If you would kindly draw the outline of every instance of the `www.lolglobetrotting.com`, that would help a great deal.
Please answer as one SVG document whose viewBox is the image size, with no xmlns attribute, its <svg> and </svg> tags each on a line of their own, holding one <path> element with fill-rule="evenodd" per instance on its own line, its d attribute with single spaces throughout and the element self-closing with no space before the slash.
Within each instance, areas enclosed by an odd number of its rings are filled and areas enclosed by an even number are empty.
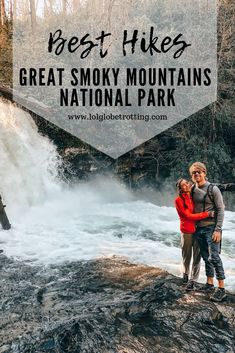
<svg viewBox="0 0 235 353">
<path fill-rule="evenodd" d="M 89 113 L 89 114 L 68 115 L 68 119 L 71 120 L 79 121 L 86 120 L 93 120 L 103 122 L 101 121 L 112 120 L 122 120 L 127 121 L 134 120 L 138 120 L 147 122 L 153 120 L 166 120 L 168 119 L 167 115 L 154 115 L 134 114 L 111 114 L 113 113 L 107 114 L 93 114 Z"/>
</svg>

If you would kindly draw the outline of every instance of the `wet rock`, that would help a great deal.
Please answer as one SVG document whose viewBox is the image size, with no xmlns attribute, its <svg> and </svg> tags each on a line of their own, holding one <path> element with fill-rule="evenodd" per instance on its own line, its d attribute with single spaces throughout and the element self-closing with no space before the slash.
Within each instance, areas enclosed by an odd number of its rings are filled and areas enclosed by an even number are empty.
<svg viewBox="0 0 235 353">
<path fill-rule="evenodd" d="M 230 293 L 226 302 L 217 304 L 210 301 L 207 296 L 201 293 L 185 291 L 180 279 L 160 269 L 139 265 L 132 264 L 118 257 L 84 262 L 73 262 L 57 266 L 53 265 L 47 268 L 32 266 L 9 259 L 1 254 L 0 261 L 0 276 L 1 280 L 0 291 L 0 353 L 135 353 L 185 353 L 230 353 L 234 352 L 235 304 L 235 296 Z"/>
</svg>

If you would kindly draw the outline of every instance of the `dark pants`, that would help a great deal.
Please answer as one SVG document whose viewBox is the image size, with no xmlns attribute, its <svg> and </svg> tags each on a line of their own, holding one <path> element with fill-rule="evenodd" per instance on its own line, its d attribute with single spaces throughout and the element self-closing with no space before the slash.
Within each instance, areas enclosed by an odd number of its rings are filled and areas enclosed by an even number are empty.
<svg viewBox="0 0 235 353">
<path fill-rule="evenodd" d="M 208 277 L 214 277 L 214 273 L 215 271 L 216 275 L 217 280 L 221 280 L 225 279 L 225 276 L 222 262 L 219 254 L 220 252 L 220 243 L 217 243 L 212 240 L 212 236 L 214 231 L 214 226 L 212 225 L 213 226 L 199 227 L 198 227 L 196 231 L 195 236 L 198 240 L 200 248 L 201 255 L 205 263 L 205 269 L 207 278 Z"/>
</svg>

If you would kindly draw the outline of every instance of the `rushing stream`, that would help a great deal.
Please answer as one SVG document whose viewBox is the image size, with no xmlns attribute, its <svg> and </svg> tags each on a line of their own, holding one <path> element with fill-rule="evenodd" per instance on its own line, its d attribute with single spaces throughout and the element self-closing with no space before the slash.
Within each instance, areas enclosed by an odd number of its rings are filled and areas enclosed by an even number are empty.
<svg viewBox="0 0 235 353">
<path fill-rule="evenodd" d="M 137 200 L 126 188 L 114 179 L 110 178 L 100 177 L 88 183 L 82 183 L 71 189 L 58 180 L 57 172 L 61 165 L 54 146 L 48 139 L 38 134 L 37 128 L 29 115 L 13 105 L 0 101 L 0 192 L 7 206 L 7 212 L 13 228 L 9 231 L 0 230 L 0 246 L 7 256 L 12 256 L 30 263 L 45 264 L 59 263 L 74 260 L 84 260 L 115 255 L 125 257 L 131 261 L 160 267 L 180 276 L 181 267 L 180 236 L 178 218 L 174 207 L 159 207 L 149 202 Z M 234 212 L 226 211 L 223 235 L 223 248 L 222 255 L 227 276 L 226 284 L 229 289 L 235 291 L 235 241 L 233 236 L 235 228 L 235 221 Z M 202 265 L 202 275 L 201 279 L 204 280 L 204 270 Z"/>
</svg>

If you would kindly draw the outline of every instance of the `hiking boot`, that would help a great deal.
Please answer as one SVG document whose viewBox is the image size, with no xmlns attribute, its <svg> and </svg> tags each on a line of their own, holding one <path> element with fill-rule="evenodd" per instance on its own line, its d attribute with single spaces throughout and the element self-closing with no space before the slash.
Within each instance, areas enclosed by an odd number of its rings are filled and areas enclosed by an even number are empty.
<svg viewBox="0 0 235 353">
<path fill-rule="evenodd" d="M 194 281 L 192 281 L 190 280 L 186 286 L 185 289 L 187 291 L 191 291 L 195 289 L 195 285 Z"/>
<path fill-rule="evenodd" d="M 185 274 L 184 272 L 183 277 L 183 284 L 187 284 L 188 282 L 188 274 Z"/>
<path fill-rule="evenodd" d="M 210 298 L 212 301 L 217 302 L 222 302 L 227 296 L 224 288 L 217 288 L 216 290 Z"/>
<path fill-rule="evenodd" d="M 206 284 L 203 285 L 197 288 L 197 290 L 203 292 L 207 293 L 211 293 L 214 292 L 214 285 L 206 283 Z"/>
</svg>

